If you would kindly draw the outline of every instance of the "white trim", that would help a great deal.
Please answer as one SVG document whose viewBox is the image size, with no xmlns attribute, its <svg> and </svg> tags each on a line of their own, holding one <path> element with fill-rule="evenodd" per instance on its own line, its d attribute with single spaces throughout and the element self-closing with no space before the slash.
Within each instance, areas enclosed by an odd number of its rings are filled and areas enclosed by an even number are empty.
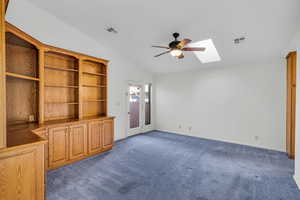
<svg viewBox="0 0 300 200">
<path fill-rule="evenodd" d="M 158 128 L 159 129 L 155 129 L 155 130 L 164 132 L 177 134 L 181 135 L 188 136 L 205 139 L 213 140 L 222 142 L 231 143 L 235 144 L 248 146 L 256 148 L 260 148 L 263 149 L 276 151 L 281 152 L 285 152 L 285 151 L 273 148 L 268 148 L 264 146 L 260 145 L 255 145 L 242 142 L 238 141 L 215 138 L 208 137 L 200 135 L 196 135 L 196 134 L 192 132 L 193 133 L 188 132 L 173 130 L 162 129 Z M 299 179 L 300 181 L 300 178 Z"/>
<path fill-rule="evenodd" d="M 300 177 L 297 177 L 295 174 L 293 177 L 298 187 L 299 190 L 300 188 Z"/>
</svg>

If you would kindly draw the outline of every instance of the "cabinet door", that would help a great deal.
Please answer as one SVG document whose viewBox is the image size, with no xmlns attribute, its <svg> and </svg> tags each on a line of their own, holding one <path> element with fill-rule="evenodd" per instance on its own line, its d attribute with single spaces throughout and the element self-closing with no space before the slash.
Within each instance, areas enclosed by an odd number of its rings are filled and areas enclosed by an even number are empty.
<svg viewBox="0 0 300 200">
<path fill-rule="evenodd" d="M 43 143 L 39 145 L 33 146 L 22 149 L 13 150 L 1 153 L 0 156 L 0 200 L 14 200 L 18 199 L 27 200 L 44 200 L 44 148 Z"/>
<path fill-rule="evenodd" d="M 63 164 L 67 162 L 68 158 L 68 146 L 69 140 L 68 127 L 58 127 L 56 128 L 50 128 L 49 131 L 49 164 L 50 168 L 53 167 L 55 167 Z"/>
<path fill-rule="evenodd" d="M 69 135 L 70 141 L 70 150 L 69 155 L 71 160 L 85 156 L 87 153 L 87 125 L 85 124 L 80 124 L 76 125 L 70 126 L 70 137 Z"/>
<path fill-rule="evenodd" d="M 96 153 L 101 151 L 103 146 L 103 121 L 94 121 L 89 123 L 89 154 Z"/>
<path fill-rule="evenodd" d="M 105 120 L 103 125 L 103 147 L 106 148 L 112 147 L 114 139 L 114 121 L 112 120 Z"/>
</svg>

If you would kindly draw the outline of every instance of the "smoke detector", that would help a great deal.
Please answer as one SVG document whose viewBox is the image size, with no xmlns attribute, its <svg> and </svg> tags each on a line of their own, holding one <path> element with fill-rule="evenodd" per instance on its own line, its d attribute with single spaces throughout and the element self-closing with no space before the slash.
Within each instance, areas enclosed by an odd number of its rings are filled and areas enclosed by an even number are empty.
<svg viewBox="0 0 300 200">
<path fill-rule="evenodd" d="M 239 37 L 241 38 L 236 38 L 233 40 L 235 44 L 238 44 L 244 41 L 245 41 L 246 38 L 244 37 Z"/>
<path fill-rule="evenodd" d="M 117 30 L 112 27 L 108 27 L 107 29 L 106 27 L 106 31 L 107 31 L 111 33 L 117 34 L 119 32 Z"/>
</svg>

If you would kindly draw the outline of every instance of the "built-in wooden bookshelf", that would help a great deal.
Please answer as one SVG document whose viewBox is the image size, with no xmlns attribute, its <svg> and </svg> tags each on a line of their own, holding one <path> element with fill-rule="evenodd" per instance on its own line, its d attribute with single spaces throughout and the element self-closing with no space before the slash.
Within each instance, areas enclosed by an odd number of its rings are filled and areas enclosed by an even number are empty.
<svg viewBox="0 0 300 200">
<path fill-rule="evenodd" d="M 46 122 L 61 120 L 92 118 L 103 117 L 107 116 L 107 61 L 66 50 L 41 44 L 40 42 L 22 32 L 11 25 L 7 25 L 6 40 L 6 62 L 7 118 L 7 124 L 24 123 L 33 122 L 42 124 Z"/>
<path fill-rule="evenodd" d="M 6 110 L 7 124 L 12 125 L 30 122 L 38 122 L 38 109 L 39 95 L 38 97 L 39 83 L 38 50 L 36 46 L 10 32 L 6 32 L 6 100 Z"/>
<path fill-rule="evenodd" d="M 106 103 L 107 95 L 107 70 L 104 64 L 89 60 L 84 60 L 82 63 L 82 85 L 83 89 L 82 93 L 83 109 L 83 117 L 100 116 L 105 116 L 107 111 L 106 109 L 107 101 Z"/>
<path fill-rule="evenodd" d="M 45 121 L 56 120 L 71 119 L 75 119 L 79 118 L 79 90 L 79 60 L 72 56 L 53 51 L 47 51 L 44 58 L 45 66 L 45 110 L 44 119 Z"/>
</svg>

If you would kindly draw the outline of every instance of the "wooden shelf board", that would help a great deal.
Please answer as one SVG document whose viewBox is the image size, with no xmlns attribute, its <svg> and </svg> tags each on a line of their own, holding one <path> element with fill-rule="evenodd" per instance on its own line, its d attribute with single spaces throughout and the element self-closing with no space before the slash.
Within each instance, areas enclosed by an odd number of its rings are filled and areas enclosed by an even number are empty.
<svg viewBox="0 0 300 200">
<path fill-rule="evenodd" d="M 75 89 L 80 87 L 78 86 L 72 86 L 64 85 L 66 86 L 59 85 L 61 86 L 57 85 L 45 85 L 45 87 L 49 87 L 60 88 L 75 88 Z"/>
<path fill-rule="evenodd" d="M 72 69 L 67 69 L 55 67 L 49 66 L 45 66 L 45 69 L 55 70 L 62 71 L 77 72 L 80 70 Z"/>
<path fill-rule="evenodd" d="M 6 72 L 6 76 L 8 76 L 16 78 L 25 79 L 26 80 L 39 81 L 39 79 L 37 78 L 24 75 L 14 73 L 8 72 Z"/>
<path fill-rule="evenodd" d="M 84 72 L 81 73 L 90 75 L 101 76 L 106 76 L 106 74 L 100 73 Z"/>
<path fill-rule="evenodd" d="M 100 100 L 94 99 L 96 100 L 86 100 L 82 101 L 85 103 L 94 102 L 104 102 L 107 101 L 103 99 L 103 100 L 98 99 Z"/>
<path fill-rule="evenodd" d="M 90 85 L 84 84 L 81 86 L 86 87 L 92 87 L 101 88 L 105 88 L 108 86 L 104 85 Z"/>
<path fill-rule="evenodd" d="M 75 105 L 80 103 L 77 102 L 47 102 L 44 104 L 62 104 Z"/>
</svg>

